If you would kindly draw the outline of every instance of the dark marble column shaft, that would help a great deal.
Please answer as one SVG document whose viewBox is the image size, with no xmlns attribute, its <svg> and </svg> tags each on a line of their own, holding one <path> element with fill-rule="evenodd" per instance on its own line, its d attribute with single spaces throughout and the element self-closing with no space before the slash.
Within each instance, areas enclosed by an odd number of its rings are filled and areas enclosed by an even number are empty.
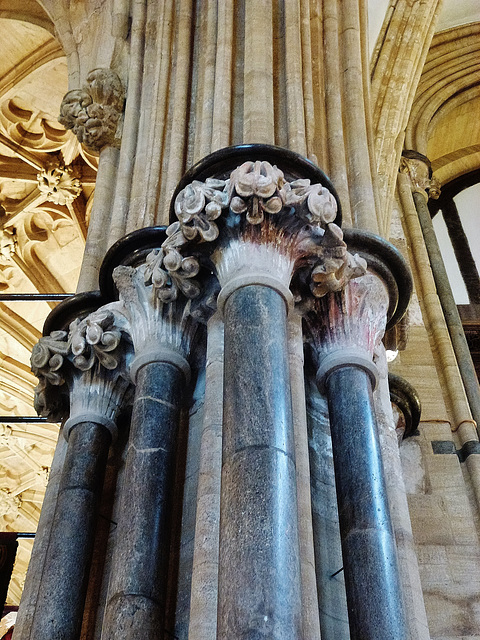
<svg viewBox="0 0 480 640">
<path fill-rule="evenodd" d="M 455 202 L 453 198 L 445 198 L 442 202 L 442 214 L 455 255 L 461 273 L 467 290 L 470 304 L 480 304 L 480 279 L 476 263 L 471 250 L 468 237 L 465 231 Z"/>
<path fill-rule="evenodd" d="M 61 478 L 58 497 L 36 611 L 30 638 L 37 640 L 77 640 L 80 636 L 94 538 L 97 510 L 102 489 L 111 436 L 107 427 L 91 422 L 83 422 L 76 425 L 71 431 Z"/>
<path fill-rule="evenodd" d="M 422 193 L 413 192 L 413 197 L 430 262 L 438 295 L 443 311 L 467 397 L 473 417 L 478 426 L 480 423 L 480 391 L 475 369 L 455 301 L 434 229 L 427 203 Z M 477 425 L 477 433 L 480 431 Z"/>
<path fill-rule="evenodd" d="M 218 629 L 218 640 L 248 639 L 293 640 L 301 638 L 301 613 L 297 514 L 293 427 L 287 343 L 286 306 L 280 294 L 267 286 L 251 285 L 236 290 L 227 300 L 224 309 L 225 336 L 224 377 L 224 423 L 221 501 Z"/>
<path fill-rule="evenodd" d="M 139 369 L 136 380 L 137 385 L 133 408 L 129 441 L 122 490 L 120 516 L 117 529 L 109 592 L 102 637 L 109 640 L 139 640 L 157 640 L 163 636 L 165 596 L 167 577 L 169 542 L 170 499 L 172 491 L 176 434 L 178 429 L 181 391 L 185 385 L 183 373 L 175 366 L 167 362 L 150 362 Z"/>
<path fill-rule="evenodd" d="M 345 366 L 329 372 L 326 379 L 326 386 L 331 429 L 338 507 L 351 640 L 406 640 L 407 634 L 394 537 L 388 503 L 376 421 L 373 408 L 372 385 L 369 375 L 361 367 Z"/>
</svg>

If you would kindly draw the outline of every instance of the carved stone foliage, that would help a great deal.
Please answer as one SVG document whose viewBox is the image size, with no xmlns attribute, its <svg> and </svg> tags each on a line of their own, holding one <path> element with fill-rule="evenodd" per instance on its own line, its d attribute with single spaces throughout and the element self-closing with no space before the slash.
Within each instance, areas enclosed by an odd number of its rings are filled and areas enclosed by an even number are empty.
<svg viewBox="0 0 480 640">
<path fill-rule="evenodd" d="M 71 204 L 82 192 L 82 187 L 79 179 L 75 174 L 75 170 L 71 167 L 66 167 L 59 162 L 55 162 L 47 167 L 37 175 L 39 191 L 45 195 L 47 200 L 56 204 L 61 205 Z"/>
<path fill-rule="evenodd" d="M 373 359 L 374 350 L 381 340 L 385 331 L 389 298 L 387 290 L 382 281 L 375 275 L 369 273 L 356 279 L 352 279 L 342 291 L 331 293 L 327 296 L 315 300 L 305 315 L 310 339 L 317 356 L 324 356 L 331 352 L 347 349 L 359 350 L 367 353 Z"/>
<path fill-rule="evenodd" d="M 60 110 L 59 122 L 67 129 L 71 129 L 78 139 L 82 143 L 90 150 L 97 152 L 107 145 L 117 144 L 120 140 L 117 136 L 117 127 L 122 113 L 125 96 L 124 88 L 117 74 L 109 69 L 95 69 L 88 74 L 85 86 L 81 89 L 69 91 L 63 99 Z"/>
<path fill-rule="evenodd" d="M 416 192 L 422 194 L 427 201 L 429 198 L 438 199 L 440 195 L 440 184 L 435 176 L 431 175 L 431 172 L 428 159 L 425 157 L 423 160 L 421 154 L 415 154 L 420 157 L 409 157 L 401 156 L 399 172 L 408 174 L 412 188 L 412 192 Z"/>
<path fill-rule="evenodd" d="M 282 171 L 268 162 L 257 161 L 244 163 L 233 171 L 228 180 L 208 179 L 204 182 L 194 181 L 179 193 L 175 202 L 175 211 L 185 238 L 191 240 L 199 235 L 205 241 L 214 241 L 218 235 L 218 228 L 214 221 L 219 218 L 223 210 L 230 208 L 231 212 L 238 215 L 245 214 L 246 221 L 254 226 L 262 223 L 266 214 L 273 215 L 278 214 L 286 207 L 295 207 L 295 214 L 305 222 L 323 226 L 336 218 L 337 206 L 334 197 L 326 188 L 319 184 L 311 185 L 309 179 L 287 182 Z"/>
<path fill-rule="evenodd" d="M 333 223 L 337 212 L 336 200 L 327 188 L 320 184 L 311 184 L 310 179 L 299 179 L 289 182 L 279 168 L 265 161 L 244 162 L 225 180 L 210 178 L 202 182 L 194 180 L 177 195 L 174 205 L 174 210 L 178 220 L 168 227 L 166 239 L 156 257 L 156 270 L 162 277 L 156 280 L 165 291 L 164 298 L 174 298 L 181 289 L 190 299 L 198 295 L 195 282 L 189 279 L 197 275 L 200 265 L 216 247 L 212 243 L 221 235 L 220 252 L 234 239 L 270 246 L 287 257 L 299 269 L 307 270 L 310 290 L 316 296 L 323 296 L 329 291 L 338 291 L 352 278 L 364 274 L 367 266 L 364 260 L 348 253 L 341 229 Z"/>
<path fill-rule="evenodd" d="M 183 257 L 178 249 L 186 242 L 178 225 L 174 224 L 167 229 L 167 238 L 160 249 L 153 251 L 147 255 L 146 262 L 143 272 L 145 284 L 152 286 L 156 296 L 163 302 L 170 302 L 177 299 L 179 292 L 183 293 L 187 298 L 192 299 L 200 295 L 200 286 L 194 279 L 200 268 L 198 260 L 192 256 Z"/>
<path fill-rule="evenodd" d="M 5 516 L 9 515 L 14 516 L 18 513 L 18 509 L 20 508 L 22 503 L 21 498 L 3 489 L 0 489 L 0 510 Z"/>
<path fill-rule="evenodd" d="M 16 251 L 17 240 L 16 233 L 13 229 L 2 228 L 0 231 L 0 261 L 10 261 L 13 255 Z"/>
<path fill-rule="evenodd" d="M 68 395 L 75 396 L 75 390 L 85 373 L 88 385 L 80 390 L 85 396 L 84 406 L 88 406 L 89 387 L 95 396 L 115 392 L 111 387 L 120 379 L 128 381 L 126 361 L 128 354 L 128 339 L 121 319 L 108 308 L 104 307 L 81 320 L 77 319 L 70 326 L 68 331 L 54 331 L 48 336 L 42 337 L 32 350 L 31 363 L 32 371 L 40 379 L 35 391 L 35 408 L 40 415 L 59 421 L 68 415 Z M 125 393 L 124 384 L 120 393 Z"/>
<path fill-rule="evenodd" d="M 179 352 L 185 357 L 189 356 L 190 349 L 197 327 L 198 314 L 193 313 L 191 298 L 200 296 L 200 288 L 198 284 L 192 284 L 192 279 L 198 270 L 198 263 L 193 259 L 194 268 L 189 273 L 189 267 L 183 268 L 180 262 L 191 258 L 176 258 L 175 265 L 170 262 L 164 249 L 152 251 L 148 256 L 145 263 L 139 267 L 119 266 L 114 270 L 113 277 L 123 303 L 123 308 L 121 312 L 125 314 L 136 355 L 167 346 Z M 178 268 L 172 268 L 178 263 Z"/>
</svg>

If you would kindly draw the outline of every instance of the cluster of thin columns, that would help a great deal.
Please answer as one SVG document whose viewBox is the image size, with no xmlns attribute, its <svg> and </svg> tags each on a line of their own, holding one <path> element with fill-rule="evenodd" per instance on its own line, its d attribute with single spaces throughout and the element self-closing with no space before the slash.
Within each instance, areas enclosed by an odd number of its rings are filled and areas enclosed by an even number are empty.
<svg viewBox="0 0 480 640">
<path fill-rule="evenodd" d="M 222 462 L 219 544 L 217 639 L 264 637 L 289 640 L 304 638 L 294 429 L 287 321 L 293 298 L 281 278 L 245 263 L 240 265 L 241 277 L 219 278 L 223 287 L 217 300 L 224 324 Z M 145 301 L 146 278 L 137 279 L 136 267 L 120 267 L 113 271 L 121 302 L 105 306 L 84 321 L 87 342 L 105 345 L 116 329 L 118 336 L 128 334 L 133 344 L 133 356 L 124 359 L 135 388 L 129 438 L 121 490 L 119 515 L 101 638 L 160 638 L 163 632 L 169 557 L 169 534 L 176 437 L 185 400 L 191 356 L 198 347 L 192 320 L 185 317 L 189 302 Z M 329 313 L 343 293 L 329 294 L 316 307 L 314 322 L 308 331 L 318 366 L 317 383 L 328 399 L 351 640 L 406 640 L 407 628 L 372 396 L 375 380 L 372 346 L 384 330 L 391 298 L 379 275 L 372 275 L 357 288 L 367 307 L 371 304 L 371 327 L 362 343 L 364 317 L 346 305 L 343 318 Z M 94 535 L 96 511 L 114 423 L 126 396 L 124 376 L 121 397 L 116 397 L 116 411 L 84 408 L 69 418 L 67 454 L 43 577 L 45 585 L 29 636 L 16 636 L 16 640 L 79 639 Z M 81 531 L 82 544 L 75 544 L 75 557 L 71 555 L 73 534 Z M 91 327 L 103 327 L 102 340 L 95 342 Z M 112 327 L 101 320 L 107 312 L 112 314 Z M 386 242 L 382 244 L 377 261 L 384 260 Z M 336 320 L 341 330 L 329 332 L 328 327 Z M 216 255 L 216 268 L 226 258 Z M 101 374 L 96 389 L 103 387 Z M 114 319 L 119 312 L 123 321 Z"/>
</svg>

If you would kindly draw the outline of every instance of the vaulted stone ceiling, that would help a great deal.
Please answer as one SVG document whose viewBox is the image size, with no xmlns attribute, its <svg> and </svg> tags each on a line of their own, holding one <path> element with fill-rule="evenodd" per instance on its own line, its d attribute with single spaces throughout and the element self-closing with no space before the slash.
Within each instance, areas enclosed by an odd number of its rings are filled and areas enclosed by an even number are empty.
<svg viewBox="0 0 480 640">
<path fill-rule="evenodd" d="M 66 132 L 57 121 L 59 106 L 68 84 L 66 61 L 60 46 L 53 35 L 53 24 L 36 0 L 0 0 L 0 293 L 74 292 L 80 268 L 98 160 L 83 150 L 70 132 Z M 431 156 L 435 168 L 450 177 L 480 166 L 478 47 L 479 24 L 461 25 L 480 20 L 477 0 L 445 0 L 438 24 L 443 31 L 435 37 L 419 87 L 407 132 L 407 144 Z M 0 530 L 33 532 L 36 528 L 59 426 L 42 423 L 20 424 L 1 422 L 0 427 Z M 45 317 L 55 303 L 24 301 L 8 302 L 0 299 L 0 414 L 4 416 L 34 415 L 32 403 L 36 380 L 30 372 L 29 351 L 40 335 Z M 18 604 L 32 545 L 32 540 L 22 540 L 20 546 L 8 600 L 10 604 Z M 370 48 L 372 52 L 386 14 L 394 3 L 387 0 L 371 0 L 369 4 Z"/>
</svg>

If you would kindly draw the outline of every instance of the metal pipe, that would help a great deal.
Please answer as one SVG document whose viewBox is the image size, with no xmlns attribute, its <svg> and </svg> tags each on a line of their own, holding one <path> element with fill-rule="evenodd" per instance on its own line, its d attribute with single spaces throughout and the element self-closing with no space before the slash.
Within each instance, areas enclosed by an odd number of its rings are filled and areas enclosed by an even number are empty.
<svg viewBox="0 0 480 640">
<path fill-rule="evenodd" d="M 59 301 L 64 300 L 73 296 L 73 293 L 4 293 L 0 295 L 0 302 L 7 301 Z"/>
</svg>

